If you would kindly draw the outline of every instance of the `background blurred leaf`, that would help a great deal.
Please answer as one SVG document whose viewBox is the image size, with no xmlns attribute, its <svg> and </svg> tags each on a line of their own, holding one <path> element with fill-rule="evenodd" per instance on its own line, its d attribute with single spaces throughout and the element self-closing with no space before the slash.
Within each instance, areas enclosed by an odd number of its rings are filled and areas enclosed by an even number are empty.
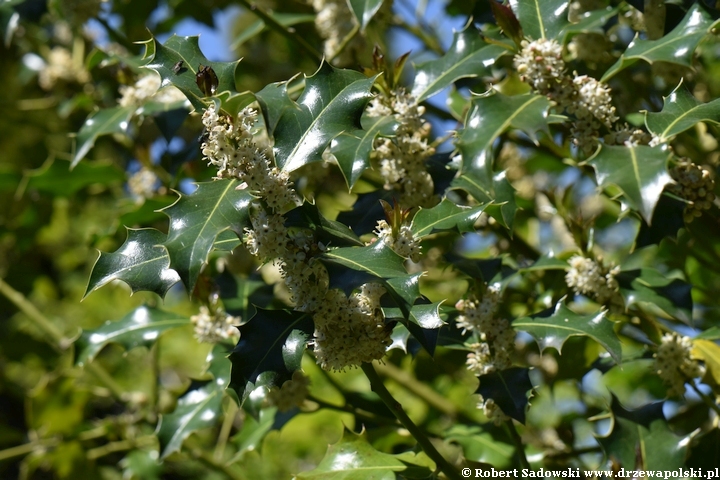
<svg viewBox="0 0 720 480">
<path fill-rule="evenodd" d="M 119 106 L 97 111 L 88 117 L 78 133 L 76 139 L 77 143 L 76 150 L 71 163 L 71 168 L 77 165 L 87 154 L 94 145 L 97 139 L 101 136 L 113 134 L 118 134 L 127 136 L 130 125 L 130 120 L 137 108 L 133 106 L 124 107 Z"/>
<path fill-rule="evenodd" d="M 375 14 L 376 14 L 383 4 L 383 0 L 349 0 L 349 5 L 357 23 L 360 25 L 360 31 L 363 32 Z"/>
</svg>

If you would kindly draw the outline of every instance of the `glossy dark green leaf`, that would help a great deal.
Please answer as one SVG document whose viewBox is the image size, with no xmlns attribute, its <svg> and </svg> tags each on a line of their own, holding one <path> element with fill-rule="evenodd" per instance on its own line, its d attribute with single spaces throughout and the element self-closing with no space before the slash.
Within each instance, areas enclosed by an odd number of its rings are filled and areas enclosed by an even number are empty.
<svg viewBox="0 0 720 480">
<path fill-rule="evenodd" d="M 348 186 L 351 189 L 365 170 L 370 167 L 370 156 L 376 136 L 393 136 L 398 126 L 397 121 L 391 116 L 384 117 L 364 117 L 363 122 L 364 130 L 358 130 L 350 132 L 344 132 L 331 141 L 331 152 L 335 157 Z"/>
<path fill-rule="evenodd" d="M 534 40 L 543 38 L 556 39 L 562 30 L 568 23 L 568 7 L 569 3 L 565 0 L 510 0 L 510 4 L 522 27 L 524 35 Z"/>
<path fill-rule="evenodd" d="M 457 145 L 462 155 L 462 172 L 476 172 L 484 181 L 485 185 L 489 185 L 493 174 L 493 159 L 491 153 L 491 148 L 496 139 L 511 127 L 525 132 L 534 142 L 538 131 L 548 132 L 547 116 L 551 105 L 545 96 L 530 94 L 508 96 L 498 93 L 490 93 L 473 98 L 470 110 L 463 129 L 459 132 Z"/>
<path fill-rule="evenodd" d="M 612 431 L 609 436 L 597 439 L 607 456 L 611 457 L 617 462 L 618 466 L 630 470 L 667 470 L 672 471 L 685 466 L 684 461 L 689 442 L 687 437 L 678 437 L 669 428 L 665 420 L 656 420 L 646 426 L 621 417 L 615 416 Z"/>
<path fill-rule="evenodd" d="M 638 211 L 647 223 L 651 222 L 653 212 L 665 186 L 671 182 L 671 178 L 667 171 L 666 166 L 670 154 L 661 146 L 656 147 L 640 146 L 610 146 L 604 145 L 600 150 L 589 162 L 595 170 L 599 186 L 604 187 L 612 184 L 618 186 L 624 193 L 624 199 L 631 208 Z"/>
<path fill-rule="evenodd" d="M 438 329 L 446 323 L 440 318 L 439 309 L 443 302 L 438 302 L 423 304 L 417 304 L 412 306 L 409 319 L 421 327 L 427 329 Z M 391 319 L 397 319 L 402 318 L 402 311 L 398 308 L 382 308 L 386 318 Z"/>
<path fill-rule="evenodd" d="M 442 230 L 457 229 L 460 233 L 473 231 L 473 226 L 485 207 L 484 205 L 469 207 L 463 206 L 459 206 L 447 199 L 443 199 L 441 203 L 432 208 L 422 209 L 414 216 L 411 228 L 414 234 L 419 237 L 423 237 L 435 231 Z"/>
<path fill-rule="evenodd" d="M 480 383 L 475 393 L 482 395 L 484 400 L 492 399 L 502 410 L 504 414 L 516 420 L 521 423 L 525 424 L 525 410 L 528 404 L 528 393 L 532 390 L 533 386 L 530 380 L 528 368 L 512 367 L 509 369 L 498 371 L 484 375 L 478 376 Z"/>
<path fill-rule="evenodd" d="M 474 173 L 469 173 L 463 174 L 453 180 L 451 184 L 451 188 L 459 188 L 464 190 L 468 193 L 480 203 L 486 204 L 483 210 L 507 228 L 512 229 L 517 206 L 515 198 L 514 189 L 506 177 L 504 172 L 499 172 L 492 177 L 489 183 L 481 176 Z"/>
<path fill-rule="evenodd" d="M 152 116 L 158 128 L 167 142 L 170 142 L 189 114 L 189 110 L 185 105 L 186 101 L 181 101 L 172 103 L 150 102 L 146 103 L 137 110 L 136 114 L 141 115 Z"/>
<path fill-rule="evenodd" d="M 134 106 L 124 107 L 119 106 L 111 108 L 100 110 L 92 114 L 87 118 L 76 137 L 76 150 L 71 163 L 71 168 L 78 164 L 87 154 L 94 145 L 98 137 L 113 134 L 127 135 L 130 125 L 130 121 L 136 109 Z"/>
<path fill-rule="evenodd" d="M 491 44 L 484 42 L 479 32 L 471 22 L 464 30 L 454 33 L 453 42 L 448 51 L 440 58 L 415 65 L 416 73 L 412 94 L 420 102 L 438 93 L 458 80 L 462 78 L 476 77 L 488 74 L 498 57 L 510 51 L 502 46 Z"/>
<path fill-rule="evenodd" d="M 404 259 L 391 250 L 384 242 L 376 242 L 371 245 L 363 247 L 352 247 L 340 248 L 328 251 L 323 256 L 325 259 L 344 266 L 350 269 L 368 273 L 379 278 L 394 278 L 407 276 L 407 272 L 404 266 Z"/>
<path fill-rule="evenodd" d="M 167 239 L 164 243 L 170 257 L 171 265 L 179 274 L 189 292 L 194 289 L 196 280 L 206 261 L 218 234 L 228 229 L 240 236 L 248 221 L 248 210 L 252 197 L 246 190 L 236 190 L 239 182 L 235 180 L 221 180 L 207 183 L 199 183 L 196 191 L 189 195 L 183 195 L 172 205 L 162 211 L 170 217 L 170 225 Z"/>
<path fill-rule="evenodd" d="M 606 318 L 606 312 L 602 310 L 594 314 L 582 315 L 575 313 L 567 307 L 564 298 L 555 307 L 554 311 L 548 316 L 542 316 L 538 315 L 516 319 L 511 323 L 514 329 L 528 332 L 537 341 L 541 351 L 553 346 L 560 354 L 565 341 L 571 336 L 588 336 L 604 347 L 616 362 L 620 363 L 622 354 L 620 342 L 614 331 L 613 323 Z"/>
<path fill-rule="evenodd" d="M 112 163 L 98 161 L 90 163 L 80 163 L 71 170 L 70 162 L 63 160 L 53 159 L 46 162 L 38 169 L 24 172 L 24 190 L 45 192 L 58 196 L 69 196 L 90 185 L 102 185 L 117 184 L 124 181 L 126 177 L 125 173 Z M 14 182 L 15 187 L 19 182 Z"/>
<path fill-rule="evenodd" d="M 176 408 L 172 413 L 161 415 L 156 432 L 160 446 L 161 454 L 160 458 L 164 459 L 171 454 L 180 450 L 185 439 L 198 430 L 216 425 L 219 421 L 222 414 L 222 401 L 225 389 L 212 380 L 205 382 L 192 384 L 189 390 L 178 400 Z"/>
<path fill-rule="evenodd" d="M 677 279 L 671 279 L 666 277 L 656 269 L 648 268 L 642 268 L 637 270 L 623 271 L 618 275 L 617 279 L 620 285 L 620 290 L 628 307 L 635 305 L 648 305 L 659 308 L 675 318 L 688 324 L 691 322 L 693 305 L 691 293 L 692 285 Z"/>
<path fill-rule="evenodd" d="M 229 356 L 232 366 L 230 386 L 236 393 L 243 403 L 258 386 L 281 386 L 283 382 L 290 379 L 294 371 L 300 369 L 302 357 L 306 347 L 306 343 L 311 337 L 314 331 L 314 326 L 311 315 L 301 312 L 292 312 L 284 310 L 267 310 L 258 308 L 255 316 L 239 328 L 241 336 L 237 345 Z"/>
<path fill-rule="evenodd" d="M 230 50 L 236 50 L 243 44 L 268 28 L 265 23 L 261 18 L 246 27 L 245 26 L 230 46 Z M 280 24 L 285 27 L 291 27 L 298 24 L 305 23 L 312 23 L 315 19 L 315 15 L 294 13 L 268 12 L 268 14 Z"/>
<path fill-rule="evenodd" d="M 111 343 L 116 343 L 121 345 L 127 350 L 140 346 L 151 347 L 164 331 L 187 325 L 191 322 L 188 317 L 142 305 L 121 319 L 116 321 L 108 321 L 97 329 L 84 331 L 76 341 L 76 364 L 83 365 L 93 360 L 96 355 L 107 345 Z"/>
<path fill-rule="evenodd" d="M 167 251 L 161 246 L 167 237 L 160 231 L 153 229 L 127 229 L 127 238 L 123 245 L 114 253 L 101 252 L 99 257 L 93 268 L 86 291 L 85 296 L 113 280 L 121 280 L 129 285 L 133 292 L 142 291 L 152 291 L 163 297 L 172 286 L 181 279 L 175 270 L 169 268 L 170 260 Z"/>
<path fill-rule="evenodd" d="M 308 163 L 321 160 L 322 153 L 334 138 L 346 131 L 354 131 L 361 128 L 360 118 L 367 103 L 371 97 L 370 89 L 375 79 L 354 71 L 336 69 L 325 62 L 313 76 L 306 78 L 305 88 L 292 109 L 288 108 L 283 111 L 274 132 L 275 143 L 273 149 L 278 167 L 286 171 L 292 171 Z"/>
<path fill-rule="evenodd" d="M 646 114 L 646 125 L 649 131 L 658 137 L 659 141 L 665 143 L 678 134 L 693 127 L 700 122 L 706 121 L 716 123 L 720 123 L 720 98 L 707 103 L 699 102 L 681 83 L 669 96 L 665 97 L 662 111 L 657 113 L 650 112 Z"/>
<path fill-rule="evenodd" d="M 568 36 L 583 33 L 604 33 L 603 27 L 608 23 L 611 18 L 617 15 L 618 9 L 611 7 L 607 7 L 602 9 L 586 12 L 582 14 L 579 22 L 568 24 L 563 28 L 558 40 L 562 39 L 561 43 L 565 44 Z"/>
<path fill-rule="evenodd" d="M 297 473 L 296 478 L 304 480 L 365 480 L 369 479 L 378 480 L 396 480 L 396 474 L 404 473 L 403 478 L 430 478 L 435 466 L 423 454 L 416 456 L 410 457 L 405 454 L 393 455 L 381 452 L 372 447 L 364 433 L 359 435 L 345 429 L 343 437 L 335 444 L 329 446 L 324 458 L 313 470 Z M 412 476 L 407 476 L 408 470 L 414 467 Z"/>
<path fill-rule="evenodd" d="M 315 234 L 317 240 L 326 245 L 339 246 L 360 246 L 365 244 L 352 232 L 349 227 L 340 222 L 328 219 L 320 213 L 317 206 L 306 202 L 301 206 L 296 208 L 285 214 L 286 221 L 285 224 L 289 228 L 294 226 L 312 229 Z"/>
<path fill-rule="evenodd" d="M 288 82 L 276 82 L 267 85 L 261 90 L 255 94 L 262 111 L 268 133 L 270 136 L 274 135 L 275 129 L 280 119 L 287 110 L 293 110 L 298 108 L 288 94 Z"/>
<path fill-rule="evenodd" d="M 691 59 L 698 44 L 709 31 L 714 22 L 710 14 L 703 7 L 698 1 L 688 11 L 681 23 L 676 26 L 670 33 L 657 40 L 645 40 L 636 38 L 613 66 L 608 69 L 600 80 L 605 83 L 616 74 L 639 60 L 643 60 L 649 63 L 661 61 L 687 66 L 691 66 Z"/>
<path fill-rule="evenodd" d="M 349 0 L 349 4 L 352 12 L 357 22 L 360 26 L 360 31 L 363 32 L 373 17 L 381 7 L 383 3 L 383 0 Z"/>
<path fill-rule="evenodd" d="M 217 95 L 223 91 L 237 92 L 235 85 L 235 72 L 239 61 L 231 62 L 211 62 L 204 56 L 199 47 L 198 36 L 181 37 L 173 34 L 163 45 L 153 38 L 154 53 L 146 67 L 156 71 L 161 77 L 163 86 L 172 84 L 182 91 L 196 110 L 202 110 L 206 107 L 205 94 L 198 86 L 196 82 L 196 75 L 201 65 L 211 67 L 217 76 L 219 81 L 216 91 Z M 176 72 L 175 66 L 179 61 L 183 62 L 182 67 Z"/>
</svg>

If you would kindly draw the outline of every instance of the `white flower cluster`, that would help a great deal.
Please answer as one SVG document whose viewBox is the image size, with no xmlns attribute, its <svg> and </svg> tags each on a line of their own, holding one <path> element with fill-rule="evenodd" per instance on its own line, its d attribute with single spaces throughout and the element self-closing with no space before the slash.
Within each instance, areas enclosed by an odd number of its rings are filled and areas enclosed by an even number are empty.
<svg viewBox="0 0 720 480">
<path fill-rule="evenodd" d="M 464 331 L 477 331 L 481 342 L 468 345 L 473 351 L 468 354 L 466 363 L 468 369 L 478 375 L 482 375 L 507 368 L 511 365 L 510 355 L 514 350 L 515 332 L 508 320 L 496 318 L 500 297 L 500 284 L 488 285 L 481 301 L 475 298 L 457 301 L 456 307 L 461 313 L 458 317 L 456 325 Z"/>
<path fill-rule="evenodd" d="M 201 146 L 204 157 L 209 163 L 218 167 L 217 179 L 224 178 L 236 178 L 244 182 L 251 191 L 262 197 L 266 204 L 275 213 L 290 204 L 297 204 L 297 197 L 291 185 L 288 174 L 271 165 L 268 155 L 268 150 L 257 145 L 251 130 L 257 120 L 257 110 L 245 108 L 233 119 L 217 112 L 215 104 L 211 104 L 203 114 L 202 121 L 205 128 L 205 138 Z"/>
<path fill-rule="evenodd" d="M 308 387 L 310 383 L 309 377 L 305 376 L 301 370 L 296 370 L 293 374 L 291 380 L 284 382 L 280 388 L 275 386 L 270 389 L 266 396 L 266 401 L 269 406 L 276 406 L 280 412 L 285 412 L 301 405 L 307 397 L 309 392 Z"/>
<path fill-rule="evenodd" d="M 179 101 L 186 101 L 185 95 L 177 88 L 171 85 L 161 89 L 161 80 L 159 76 L 155 74 L 148 74 L 139 78 L 133 86 L 125 85 L 120 86 L 119 90 L 121 97 L 118 101 L 119 105 L 124 107 L 131 106 L 139 106 L 150 100 L 162 103 L 173 103 Z"/>
<path fill-rule="evenodd" d="M 229 315 L 221 308 L 216 308 L 214 313 L 211 313 L 207 306 L 202 305 L 197 315 L 191 316 L 191 321 L 194 325 L 194 332 L 196 337 L 200 342 L 209 343 L 216 343 L 226 339 L 235 338 L 239 337 L 239 331 L 233 326 L 240 324 L 241 318 Z"/>
<path fill-rule="evenodd" d="M 420 256 L 421 250 L 420 241 L 413 233 L 409 225 L 404 224 L 400 226 L 396 235 L 393 235 L 393 230 L 386 220 L 379 220 L 376 229 L 378 237 L 378 241 L 382 241 L 391 248 L 394 252 L 403 257 L 411 260 L 416 263 L 420 260 Z"/>
<path fill-rule="evenodd" d="M 419 105 L 414 97 L 400 88 L 387 96 L 383 94 L 376 96 L 367 107 L 366 112 L 371 117 L 376 117 L 393 115 L 400 124 L 394 138 L 378 138 L 375 142 L 374 156 L 378 159 L 380 166 L 380 173 L 385 182 L 385 188 L 389 190 L 397 190 L 399 194 L 399 203 L 402 208 L 420 207 L 430 207 L 438 203 L 434 191 L 434 183 L 424 164 L 434 152 L 434 148 L 427 144 L 431 125 L 423 119 L 424 107 Z"/>
<path fill-rule="evenodd" d="M 380 307 L 380 298 L 386 291 L 380 284 L 370 283 L 362 286 L 360 290 L 348 297 L 341 291 L 336 289 L 329 290 L 315 311 L 313 318 L 315 323 L 314 344 L 314 351 L 319 365 L 326 370 L 342 371 L 349 366 L 354 366 L 380 359 L 385 355 L 386 348 L 392 343 L 390 329 L 385 325 L 384 316 Z"/>
<path fill-rule="evenodd" d="M 698 362 L 692 359 L 690 355 L 692 347 L 692 340 L 686 336 L 681 336 L 676 333 L 666 333 L 662 338 L 656 354 L 654 368 L 660 377 L 668 387 L 668 396 L 678 396 L 683 394 L 685 390 L 684 385 L 686 381 L 703 376 L 705 372 L 705 368 Z"/>
<path fill-rule="evenodd" d="M 50 51 L 44 68 L 39 71 L 38 82 L 41 88 L 45 90 L 52 90 L 58 81 L 72 82 L 82 84 L 90 81 L 90 76 L 83 66 L 82 59 L 74 59 L 69 50 L 63 47 L 57 46 Z"/>
<path fill-rule="evenodd" d="M 695 164 L 687 159 L 682 159 L 670 172 L 671 176 L 676 183 L 669 186 L 669 191 L 688 201 L 683 214 L 684 219 L 686 223 L 692 222 L 694 218 L 702 216 L 702 210 L 709 210 L 715 199 L 714 189 L 715 183 L 708 168 Z"/>
<path fill-rule="evenodd" d="M 649 133 L 641 129 L 631 127 L 627 124 L 621 125 L 615 124 L 615 130 L 605 135 L 603 139 L 606 144 L 611 145 L 622 145 L 634 147 L 640 145 L 648 145 L 653 141 L 653 136 Z"/>
<path fill-rule="evenodd" d="M 619 272 L 619 267 L 614 267 L 608 270 L 604 268 L 601 264 L 589 258 L 579 255 L 575 255 L 569 259 L 570 268 L 565 277 L 566 284 L 577 293 L 595 298 L 597 302 L 603 304 L 607 302 L 617 295 L 619 286 L 615 277 Z"/>
<path fill-rule="evenodd" d="M 151 169 L 144 167 L 138 171 L 131 175 L 128 180 L 128 188 L 133 195 L 141 199 L 144 198 L 151 198 L 157 190 L 158 182 L 158 177 Z"/>
<path fill-rule="evenodd" d="M 363 47 L 362 37 L 356 35 L 339 55 L 338 52 L 345 37 L 352 31 L 355 26 L 354 16 L 350 10 L 345 0 L 309 0 L 316 12 L 315 25 L 318 32 L 325 40 L 323 48 L 325 57 L 333 59 L 335 63 L 346 65 L 353 61 L 354 55 L 353 53 Z"/>
<path fill-rule="evenodd" d="M 574 75 L 569 77 L 565 71 L 565 64 L 562 58 L 562 46 L 555 40 L 541 39 L 535 41 L 523 40 L 521 51 L 514 57 L 514 64 L 522 80 L 539 93 L 545 95 L 562 110 L 575 117 L 572 123 L 571 130 L 573 141 L 585 155 L 591 154 L 598 145 L 599 131 L 602 125 L 609 129 L 618 120 L 612 103 L 611 88 L 591 77 Z"/>
<path fill-rule="evenodd" d="M 494 401 L 493 399 L 489 399 L 485 400 L 481 395 L 478 405 L 478 408 L 482 408 L 485 416 L 497 426 L 501 425 L 510 419 Z"/>
</svg>

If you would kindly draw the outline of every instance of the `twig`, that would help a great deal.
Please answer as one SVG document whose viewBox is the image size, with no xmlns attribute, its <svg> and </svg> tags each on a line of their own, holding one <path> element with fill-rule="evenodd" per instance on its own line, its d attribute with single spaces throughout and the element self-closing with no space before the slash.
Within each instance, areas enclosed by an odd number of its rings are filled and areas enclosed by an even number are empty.
<svg viewBox="0 0 720 480">
<path fill-rule="evenodd" d="M 376 393 L 402 424 L 416 440 L 423 450 L 436 464 L 438 469 L 444 473 L 450 480 L 459 480 L 462 478 L 457 471 L 438 451 L 426 435 L 409 417 L 404 411 L 402 407 L 392 396 L 375 370 L 372 364 L 368 363 L 364 363 L 360 366 L 370 382 L 372 390 Z"/>
<path fill-rule="evenodd" d="M 307 399 L 317 404 L 322 408 L 353 414 L 355 416 L 359 419 L 369 422 L 380 424 L 389 424 L 397 426 L 400 426 L 396 418 L 385 417 L 361 410 L 351 406 L 352 405 L 347 405 L 341 406 L 332 404 L 311 395 L 308 395 Z"/>
<path fill-rule="evenodd" d="M 185 439 L 185 443 L 192 456 L 208 467 L 216 471 L 224 474 L 228 477 L 234 480 L 243 480 L 246 478 L 240 475 L 239 473 L 223 463 L 216 460 L 213 455 L 207 452 L 198 444 L 197 440 L 192 437 Z"/>
<path fill-rule="evenodd" d="M 332 63 L 344 50 L 350 42 L 360 30 L 360 25 L 356 22 L 353 27 L 350 31 L 342 40 L 335 51 L 333 53 L 331 57 L 327 59 L 328 63 Z"/>
<path fill-rule="evenodd" d="M 508 419 L 505 424 L 513 441 L 515 445 L 519 461 L 524 469 L 531 469 L 531 467 L 525 453 L 524 446 L 521 437 L 517 431 L 512 419 Z"/>
<path fill-rule="evenodd" d="M 220 462 L 222 459 L 234 421 L 238 408 L 237 404 L 232 398 L 229 404 L 228 409 L 223 420 L 214 452 L 214 457 L 216 461 Z"/>
<path fill-rule="evenodd" d="M 322 61 L 322 55 L 301 36 L 299 35 L 293 30 L 288 29 L 278 22 L 270 15 L 257 5 L 246 0 L 238 0 L 238 2 L 245 7 L 259 18 L 270 28 L 276 31 L 296 44 L 309 56 L 319 63 Z"/>
<path fill-rule="evenodd" d="M 38 448 L 42 448 L 53 447 L 60 442 L 56 439 L 50 439 L 46 440 L 41 440 L 0 450 L 0 462 L 13 458 L 26 455 L 31 453 Z"/>
<path fill-rule="evenodd" d="M 720 407 L 710 398 L 696 386 L 692 380 L 688 380 L 687 383 L 703 401 L 719 415 L 720 415 Z"/>
</svg>

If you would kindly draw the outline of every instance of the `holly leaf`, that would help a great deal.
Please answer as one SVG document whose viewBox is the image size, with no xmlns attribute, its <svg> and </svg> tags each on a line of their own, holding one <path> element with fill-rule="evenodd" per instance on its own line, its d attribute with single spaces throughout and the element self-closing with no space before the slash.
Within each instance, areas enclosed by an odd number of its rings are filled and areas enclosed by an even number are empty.
<svg viewBox="0 0 720 480">
<path fill-rule="evenodd" d="M 606 454 L 610 458 L 620 467 L 629 470 L 674 470 L 685 466 L 684 459 L 689 442 L 687 437 L 678 437 L 669 428 L 666 420 L 661 419 L 650 422 L 649 427 L 618 416 L 614 416 L 612 432 L 606 438 L 597 438 Z"/>
<path fill-rule="evenodd" d="M 531 265 L 527 267 L 519 269 L 524 272 L 534 271 L 551 270 L 567 270 L 569 267 L 568 263 L 556 257 L 551 254 L 542 256 L 535 262 Z"/>
<path fill-rule="evenodd" d="M 118 321 L 107 321 L 100 327 L 96 329 L 83 331 L 75 343 L 76 349 L 75 364 L 82 366 L 93 360 L 98 353 L 107 345 L 111 343 L 116 343 L 121 345 L 127 350 L 140 346 L 151 347 L 160 335 L 167 330 L 187 325 L 191 322 L 188 317 L 142 305 Z"/>
<path fill-rule="evenodd" d="M 604 187 L 613 184 L 619 187 L 623 191 L 625 200 L 631 207 L 639 212 L 646 222 L 650 224 L 653 212 L 665 186 L 673 181 L 667 171 L 666 166 L 669 154 L 662 146 L 653 147 L 643 146 L 613 146 L 603 145 L 600 150 L 589 162 L 595 170 L 599 186 Z"/>
<path fill-rule="evenodd" d="M 548 125 L 547 118 L 550 108 L 550 104 L 546 97 L 533 94 L 510 96 L 492 92 L 474 98 L 463 129 L 459 132 L 457 144 L 462 156 L 462 173 L 475 172 L 483 181 L 484 185 L 490 186 L 493 174 L 493 158 L 491 154 L 491 149 L 495 140 L 509 128 L 516 128 L 527 134 L 530 139 L 536 142 L 536 135 L 538 131 L 548 132 Z"/>
<path fill-rule="evenodd" d="M 563 297 L 550 315 L 542 314 L 517 319 L 512 322 L 512 327 L 517 330 L 525 331 L 535 338 L 542 352 L 548 347 L 554 347 L 560 354 L 565 341 L 571 336 L 588 336 L 604 347 L 616 362 L 620 363 L 622 354 L 620 342 L 614 331 L 613 323 L 606 318 L 606 312 L 602 310 L 594 314 L 582 315 L 575 313 L 567 307 Z"/>
<path fill-rule="evenodd" d="M 23 172 L 23 179 L 21 185 L 25 185 L 25 190 L 49 193 L 55 196 L 64 197 L 70 196 L 80 190 L 90 185 L 105 185 L 118 184 L 126 180 L 126 174 L 120 168 L 109 162 L 98 161 L 90 163 L 80 163 L 74 169 L 70 170 L 70 162 L 58 159 L 50 158 L 39 168 Z M 11 185 L 16 189 L 19 182 L 15 180 Z"/>
<path fill-rule="evenodd" d="M 487 205 L 482 205 L 470 207 L 464 206 L 459 206 L 447 199 L 443 199 L 441 203 L 432 208 L 422 209 L 416 214 L 411 225 L 411 229 L 414 235 L 421 238 L 433 232 L 440 230 L 445 230 L 456 229 L 461 233 L 473 231 L 473 226 L 476 221 Z"/>
<path fill-rule="evenodd" d="M 100 256 L 93 267 L 84 297 L 90 293 L 113 280 L 121 280 L 130 286 L 133 293 L 140 291 L 152 291 L 163 297 L 172 286 L 181 279 L 176 271 L 170 268 L 170 257 L 162 245 L 166 238 L 164 234 L 156 229 L 127 229 L 127 239 L 115 253 L 100 252 Z"/>
<path fill-rule="evenodd" d="M 94 145 L 96 141 L 99 137 L 113 134 L 119 134 L 124 136 L 128 136 L 128 130 L 130 126 L 130 121 L 136 109 L 133 105 L 125 107 L 120 106 L 96 111 L 87 118 L 82 126 L 76 136 L 77 147 L 70 166 L 72 170 L 87 154 Z"/>
<path fill-rule="evenodd" d="M 207 260 L 208 255 L 218 235 L 225 230 L 231 230 L 241 237 L 244 228 L 248 222 L 248 210 L 252 197 L 246 190 L 237 190 L 238 180 L 221 180 L 212 182 L 198 184 L 197 190 L 189 195 L 181 195 L 174 204 L 162 210 L 171 220 L 167 239 L 163 244 L 167 249 L 172 266 L 179 274 L 189 292 L 193 291 L 199 274 Z"/>
<path fill-rule="evenodd" d="M 148 44 L 152 43 L 153 52 L 146 68 L 156 71 L 161 77 L 161 86 L 174 85 L 183 92 L 196 110 L 201 110 L 206 107 L 205 94 L 196 83 L 196 75 L 201 65 L 211 67 L 218 79 L 217 94 L 227 91 L 236 93 L 235 80 L 235 72 L 240 60 L 233 62 L 211 62 L 204 56 L 199 47 L 199 36 L 193 36 L 181 37 L 174 34 L 162 45 L 153 37 Z M 183 62 L 178 69 L 178 62 Z"/>
<path fill-rule="evenodd" d="M 502 410 L 504 414 L 524 424 L 525 422 L 525 412 L 528 402 L 528 393 L 533 387 L 529 377 L 529 368 L 511 367 L 509 369 L 498 371 L 484 375 L 478 376 L 480 383 L 475 393 L 482 395 L 484 400 L 492 399 Z"/>
<path fill-rule="evenodd" d="M 296 208 L 285 214 L 285 225 L 290 228 L 295 226 L 312 229 L 317 239 L 325 244 L 352 246 L 359 246 L 364 244 L 352 231 L 349 227 L 340 222 L 328 219 L 323 216 L 316 205 L 306 202 L 301 206 Z"/>
<path fill-rule="evenodd" d="M 705 339 L 700 339 L 696 338 L 693 340 L 692 357 L 703 361 L 711 377 L 712 377 L 716 384 L 720 384 L 720 346 L 712 341 Z"/>
<path fill-rule="evenodd" d="M 604 33 L 603 27 L 607 24 L 609 20 L 617 14 L 618 8 L 607 7 L 605 8 L 591 11 L 583 13 L 580 19 L 577 23 L 572 23 L 565 26 L 562 31 L 558 39 L 562 39 L 561 43 L 565 44 L 568 37 L 575 34 L 596 32 L 597 33 Z"/>
<path fill-rule="evenodd" d="M 237 37 L 233 41 L 230 47 L 230 51 L 235 51 L 246 42 L 259 34 L 268 28 L 263 19 L 258 19 L 248 26 L 243 28 Z M 317 16 L 309 14 L 270 12 L 265 12 L 270 16 L 279 24 L 285 27 L 290 27 L 302 23 L 313 23 Z"/>
<path fill-rule="evenodd" d="M 693 303 L 691 293 L 692 285 L 677 279 L 671 279 L 664 276 L 657 270 L 650 268 L 640 268 L 642 269 L 622 271 L 617 277 L 621 292 L 626 301 L 626 306 L 639 305 L 648 305 L 659 308 L 680 321 L 691 324 Z"/>
<path fill-rule="evenodd" d="M 362 122 L 364 130 L 357 130 L 350 132 L 344 132 L 331 141 L 330 151 L 335 157 L 348 186 L 350 190 L 366 169 L 370 167 L 370 154 L 377 136 L 389 137 L 395 134 L 398 124 L 395 118 L 390 116 L 382 117 L 364 117 Z"/>
<path fill-rule="evenodd" d="M 281 386 L 283 382 L 290 380 L 294 371 L 300 369 L 302 357 L 306 347 L 306 343 L 311 337 L 314 331 L 314 326 L 311 315 L 301 312 L 282 310 L 267 310 L 258 308 L 256 314 L 247 322 L 239 327 L 241 337 L 229 357 L 232 364 L 230 386 L 236 393 L 243 404 L 253 391 L 259 387 Z"/>
<path fill-rule="evenodd" d="M 360 31 L 363 32 L 373 17 L 378 11 L 383 4 L 383 0 L 349 0 L 349 4 L 352 12 L 357 22 L 360 26 Z"/>
<path fill-rule="evenodd" d="M 454 33 L 452 44 L 446 53 L 440 58 L 415 65 L 416 74 L 412 95 L 420 102 L 438 93 L 458 80 L 462 78 L 476 77 L 488 74 L 497 59 L 502 55 L 509 52 L 505 47 L 484 42 L 480 33 L 471 22 L 464 30 Z"/>
<path fill-rule="evenodd" d="M 651 63 L 658 61 L 673 63 L 690 67 L 693 54 L 698 44 L 708 32 L 714 23 L 710 14 L 703 7 L 699 1 L 691 7 L 681 22 L 668 34 L 657 40 L 646 40 L 635 38 L 629 45 L 618 61 L 606 71 L 601 80 L 605 83 L 620 71 L 641 60 Z"/>
<path fill-rule="evenodd" d="M 534 39 L 548 38 L 553 39 L 558 38 L 561 31 L 568 23 L 568 4 L 570 3 L 565 0 L 510 0 L 510 5 L 519 21 L 525 36 Z"/>
<path fill-rule="evenodd" d="M 312 77 L 306 77 L 305 88 L 293 108 L 286 108 L 278 120 L 274 133 L 275 142 L 273 149 L 278 167 L 286 171 L 292 171 L 308 163 L 321 160 L 321 155 L 330 142 L 341 133 L 361 129 L 360 118 L 367 103 L 372 96 L 370 92 L 374 79 L 355 71 L 336 69 L 324 62 Z"/>
<path fill-rule="evenodd" d="M 663 108 L 661 112 L 647 112 L 645 120 L 648 130 L 658 137 L 659 142 L 666 143 L 674 136 L 693 127 L 698 123 L 703 121 L 716 123 L 720 123 L 720 98 L 704 104 L 699 101 L 683 86 L 681 82 L 669 96 L 663 98 Z"/>
<path fill-rule="evenodd" d="M 280 119 L 286 111 L 296 109 L 296 105 L 288 94 L 287 86 L 290 81 L 285 82 L 276 82 L 267 85 L 255 95 L 262 111 L 268 135 L 273 136 L 276 127 Z"/>
<path fill-rule="evenodd" d="M 213 426 L 217 423 L 222 413 L 222 400 L 225 388 L 214 380 L 203 382 L 194 382 L 183 396 L 178 399 L 177 405 L 173 413 L 161 415 L 156 431 L 160 446 L 161 454 L 160 458 L 164 459 L 171 454 L 180 450 L 185 439 L 197 430 Z"/>
<path fill-rule="evenodd" d="M 500 172 L 491 177 L 489 182 L 480 175 L 474 172 L 462 174 L 451 182 L 451 188 L 459 188 L 464 190 L 474 198 L 481 204 L 485 204 L 484 211 L 494 218 L 508 229 L 512 229 L 517 206 L 514 193 L 514 189 L 506 177 L 505 172 Z"/>
<path fill-rule="evenodd" d="M 303 480 L 326 479 L 361 480 L 373 479 L 382 480 L 394 480 L 398 474 L 402 473 L 403 478 L 430 478 L 436 466 L 423 454 L 413 455 L 402 454 L 392 455 L 378 451 L 369 443 L 364 432 L 359 435 L 345 429 L 343 436 L 336 444 L 330 445 L 324 457 L 317 466 L 312 470 L 296 474 L 296 478 Z"/>
<path fill-rule="evenodd" d="M 323 254 L 322 258 L 331 262 L 342 265 L 353 270 L 368 273 L 377 278 L 395 278 L 407 276 L 407 272 L 404 266 L 404 259 L 389 248 L 384 242 L 379 241 L 364 247 L 350 247 L 334 249 Z"/>
<path fill-rule="evenodd" d="M 478 428 L 474 427 L 468 427 L 464 425 L 454 425 L 445 440 L 458 444 L 462 447 L 465 458 L 470 461 L 489 464 L 499 469 L 511 467 L 514 451 L 514 446 L 500 441 L 487 432 L 482 431 Z"/>
</svg>

